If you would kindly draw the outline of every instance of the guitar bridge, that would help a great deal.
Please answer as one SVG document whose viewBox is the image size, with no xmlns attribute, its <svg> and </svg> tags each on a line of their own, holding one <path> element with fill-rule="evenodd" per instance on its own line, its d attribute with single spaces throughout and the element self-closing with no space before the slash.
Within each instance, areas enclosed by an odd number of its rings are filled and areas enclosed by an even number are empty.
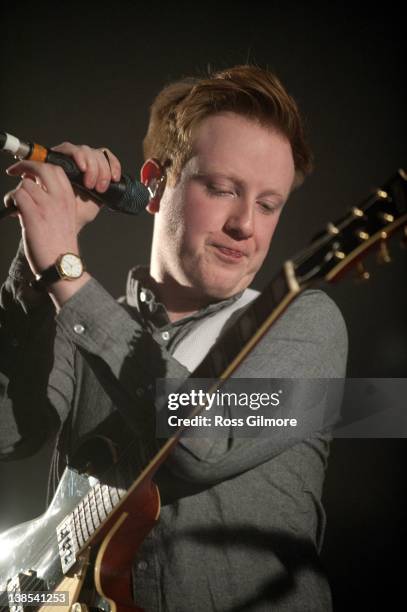
<svg viewBox="0 0 407 612">
<path fill-rule="evenodd" d="M 25 572 L 21 572 L 7 582 L 8 608 L 9 612 L 33 612 L 33 603 L 29 600 L 28 595 L 37 592 L 45 592 L 48 590 L 45 582 L 37 576 L 36 571 L 32 570 Z"/>
</svg>

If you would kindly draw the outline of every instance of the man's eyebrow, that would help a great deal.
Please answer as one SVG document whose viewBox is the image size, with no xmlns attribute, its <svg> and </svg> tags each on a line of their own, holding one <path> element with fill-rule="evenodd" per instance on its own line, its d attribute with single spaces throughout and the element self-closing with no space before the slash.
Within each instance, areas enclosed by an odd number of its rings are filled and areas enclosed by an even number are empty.
<svg viewBox="0 0 407 612">
<path fill-rule="evenodd" d="M 207 170 L 209 171 L 198 171 L 192 174 L 192 178 L 199 180 L 210 178 L 217 179 L 224 179 L 228 180 L 232 182 L 241 188 L 244 188 L 246 185 L 244 181 L 233 175 Z M 285 199 L 283 195 L 278 191 L 274 189 L 268 189 L 258 194 L 258 197 L 272 196 L 276 196 L 280 198 L 284 201 Z"/>
</svg>

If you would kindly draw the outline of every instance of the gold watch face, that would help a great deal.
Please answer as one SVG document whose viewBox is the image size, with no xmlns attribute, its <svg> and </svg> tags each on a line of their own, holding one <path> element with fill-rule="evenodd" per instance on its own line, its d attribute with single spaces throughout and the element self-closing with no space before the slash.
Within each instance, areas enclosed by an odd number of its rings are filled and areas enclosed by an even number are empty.
<svg viewBox="0 0 407 612">
<path fill-rule="evenodd" d="M 61 274 L 64 278 L 71 279 L 77 279 L 82 275 L 83 271 L 83 265 L 81 259 L 76 254 L 67 253 L 61 257 L 59 263 L 59 267 Z"/>
</svg>

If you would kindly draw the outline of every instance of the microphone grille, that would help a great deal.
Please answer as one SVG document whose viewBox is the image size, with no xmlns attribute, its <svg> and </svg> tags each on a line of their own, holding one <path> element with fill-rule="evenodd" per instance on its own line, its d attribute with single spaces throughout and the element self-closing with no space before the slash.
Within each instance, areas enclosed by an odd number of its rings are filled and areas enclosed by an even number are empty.
<svg viewBox="0 0 407 612">
<path fill-rule="evenodd" d="M 125 175 L 124 177 L 126 184 L 126 188 L 122 194 L 120 201 L 115 204 L 114 208 L 119 211 L 127 214 L 136 215 L 145 209 L 150 199 L 150 194 L 147 188 L 141 183 L 137 181 L 133 181 L 129 176 Z"/>
</svg>

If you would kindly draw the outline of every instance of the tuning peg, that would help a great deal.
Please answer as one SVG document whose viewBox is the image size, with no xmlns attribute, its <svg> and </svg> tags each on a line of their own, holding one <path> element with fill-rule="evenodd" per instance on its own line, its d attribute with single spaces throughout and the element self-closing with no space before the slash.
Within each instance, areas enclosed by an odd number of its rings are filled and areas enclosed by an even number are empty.
<svg viewBox="0 0 407 612">
<path fill-rule="evenodd" d="M 340 261 L 346 258 L 346 254 L 338 248 L 336 248 L 333 252 L 333 256 L 334 256 L 336 260 Z M 336 246 L 335 244 L 334 246 Z"/>
<path fill-rule="evenodd" d="M 378 189 L 376 192 L 377 196 L 381 199 L 388 199 L 389 195 L 387 192 L 381 189 Z"/>
<path fill-rule="evenodd" d="M 379 213 L 379 218 L 389 224 L 393 222 L 394 220 L 394 215 L 391 214 L 383 211 Z"/>
<path fill-rule="evenodd" d="M 361 241 L 365 241 L 369 239 L 370 237 L 370 235 L 366 232 L 362 230 L 360 230 L 357 232 L 357 236 Z"/>
<path fill-rule="evenodd" d="M 356 265 L 357 276 L 356 280 L 358 281 L 356 282 L 365 282 L 370 279 L 370 274 L 365 268 L 362 262 L 359 261 Z"/>
<path fill-rule="evenodd" d="M 386 242 L 382 240 L 383 241 L 380 241 L 379 249 L 377 255 L 377 260 L 379 264 L 383 264 L 390 263 L 392 260 L 389 252 L 388 247 Z"/>
</svg>

